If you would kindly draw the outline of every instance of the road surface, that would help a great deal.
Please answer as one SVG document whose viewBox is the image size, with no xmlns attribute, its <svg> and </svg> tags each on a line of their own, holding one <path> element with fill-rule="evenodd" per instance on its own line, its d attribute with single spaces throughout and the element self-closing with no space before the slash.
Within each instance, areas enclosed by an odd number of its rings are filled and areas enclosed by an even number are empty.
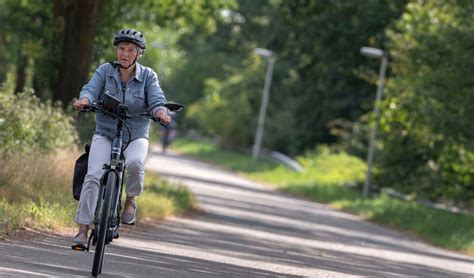
<svg viewBox="0 0 474 278">
<path fill-rule="evenodd" d="M 433 247 L 406 235 L 363 220 L 359 217 L 332 209 L 327 206 L 282 194 L 269 188 L 244 179 L 232 173 L 210 165 L 171 154 L 164 156 L 152 151 L 147 164 L 148 171 L 156 171 L 172 181 L 186 184 L 196 195 L 200 212 L 186 216 L 172 218 L 162 222 L 126 228 L 118 240 L 108 247 L 102 277 L 421 277 L 474 277 L 474 258 Z M 94 253 L 72 251 L 69 247 L 73 236 L 51 235 L 29 231 L 24 238 L 0 241 L 0 277 L 89 276 Z"/>
</svg>

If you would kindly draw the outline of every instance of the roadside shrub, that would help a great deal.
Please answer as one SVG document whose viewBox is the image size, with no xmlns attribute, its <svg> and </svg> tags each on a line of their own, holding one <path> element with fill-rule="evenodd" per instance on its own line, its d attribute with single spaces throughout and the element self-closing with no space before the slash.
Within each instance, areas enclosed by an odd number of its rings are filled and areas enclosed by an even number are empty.
<svg viewBox="0 0 474 278">
<path fill-rule="evenodd" d="M 49 152 L 55 149 L 71 146 L 77 139 L 77 133 L 73 125 L 73 121 L 72 117 L 64 113 L 60 107 L 56 107 L 49 102 L 43 103 L 33 94 L 31 90 L 27 90 L 18 94 L 14 94 L 3 91 L 0 91 L 0 154 L 4 157 L 13 154 L 22 154 L 29 153 L 33 151 L 45 152 Z"/>
<path fill-rule="evenodd" d="M 203 96 L 200 100 L 193 105 L 189 106 L 186 113 L 186 121 L 197 127 L 204 136 L 215 138 L 221 146 L 240 147 L 250 146 L 253 142 L 254 131 L 257 124 L 258 110 L 261 96 L 260 89 L 263 82 L 260 78 L 262 77 L 261 65 L 262 61 L 260 59 L 254 60 L 251 59 L 245 62 L 246 66 L 244 70 L 232 73 L 226 80 L 221 80 L 210 78 L 205 81 Z"/>
<path fill-rule="evenodd" d="M 365 172 L 367 168 L 366 163 L 362 160 L 343 151 L 333 152 L 328 146 L 322 145 L 316 148 L 315 150 L 309 151 L 303 156 L 298 157 L 298 160 L 308 173 L 318 178 L 319 180 L 329 184 L 343 185 L 348 183 L 355 184 L 363 182 L 365 176 Z"/>
<path fill-rule="evenodd" d="M 387 93 L 382 104 L 378 148 L 380 152 L 376 154 L 376 165 L 375 181 L 383 186 L 389 186 L 420 198 L 471 209 L 474 207 L 474 139 L 474 130 L 472 126 L 472 115 L 474 115 L 474 95 L 472 75 L 474 48 L 474 25 L 472 19 L 474 5 L 472 1 L 447 2 L 439 1 L 420 1 L 409 4 L 404 14 L 388 32 L 392 75 L 387 83 Z"/>
</svg>

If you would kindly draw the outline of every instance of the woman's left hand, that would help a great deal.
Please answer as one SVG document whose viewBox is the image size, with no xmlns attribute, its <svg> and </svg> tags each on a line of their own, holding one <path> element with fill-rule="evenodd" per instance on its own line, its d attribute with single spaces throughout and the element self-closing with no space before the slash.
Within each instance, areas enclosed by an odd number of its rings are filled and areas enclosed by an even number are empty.
<svg viewBox="0 0 474 278">
<path fill-rule="evenodd" d="M 160 109 L 156 111 L 154 116 L 160 119 L 160 123 L 166 125 L 170 124 L 171 120 L 171 117 L 162 109 Z"/>
</svg>

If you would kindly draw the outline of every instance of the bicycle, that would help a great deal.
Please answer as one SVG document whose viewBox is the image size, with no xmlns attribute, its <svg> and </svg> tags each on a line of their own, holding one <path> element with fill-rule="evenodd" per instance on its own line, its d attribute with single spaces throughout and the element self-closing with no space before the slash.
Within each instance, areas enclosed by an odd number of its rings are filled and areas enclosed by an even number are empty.
<svg viewBox="0 0 474 278">
<path fill-rule="evenodd" d="M 95 246 L 95 251 L 92 269 L 92 275 L 96 276 L 102 272 L 102 269 L 106 245 L 111 243 L 115 239 L 119 238 L 118 229 L 121 222 L 123 178 L 122 177 L 125 170 L 125 164 L 123 154 L 130 141 L 130 130 L 125 121 L 127 119 L 135 117 L 128 114 L 128 107 L 112 96 L 105 94 L 105 100 L 97 103 L 92 103 L 84 108 L 83 112 L 94 112 L 99 111 L 108 115 L 118 120 L 117 125 L 116 133 L 112 141 L 110 163 L 103 166 L 104 172 L 100 180 L 99 195 L 93 221 L 94 227 L 88 239 L 86 251 L 89 251 L 91 243 Z M 168 103 L 164 105 L 171 111 L 177 112 L 181 111 L 184 107 L 177 103 Z M 123 127 L 127 128 L 129 136 L 127 144 L 123 144 L 122 135 Z M 154 117 L 145 112 L 137 116 L 143 116 L 160 123 L 160 119 Z"/>
</svg>

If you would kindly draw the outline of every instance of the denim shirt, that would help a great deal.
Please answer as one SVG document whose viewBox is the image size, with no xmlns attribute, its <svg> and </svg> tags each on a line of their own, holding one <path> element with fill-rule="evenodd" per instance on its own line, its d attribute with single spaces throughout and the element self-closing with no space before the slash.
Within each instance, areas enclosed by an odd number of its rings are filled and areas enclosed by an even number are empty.
<svg viewBox="0 0 474 278">
<path fill-rule="evenodd" d="M 119 67 L 114 67 L 109 62 L 98 67 L 92 78 L 82 89 L 80 93 L 80 98 L 88 98 L 90 102 L 96 102 L 103 99 L 105 92 L 115 97 L 128 107 L 129 115 L 137 115 L 141 113 L 146 112 L 152 115 L 159 109 L 167 109 L 163 107 L 167 101 L 161 88 L 156 73 L 151 69 L 136 63 L 135 76 L 128 81 L 123 92 L 120 78 Z M 100 112 L 96 112 L 96 126 L 95 133 L 106 137 L 112 140 L 116 132 L 117 120 Z M 142 138 L 148 138 L 149 132 L 150 120 L 143 116 L 131 118 L 126 120 L 127 125 L 130 129 L 131 136 L 131 140 Z M 126 141 L 129 139 L 128 131 L 124 126 L 122 138 Z"/>
</svg>

